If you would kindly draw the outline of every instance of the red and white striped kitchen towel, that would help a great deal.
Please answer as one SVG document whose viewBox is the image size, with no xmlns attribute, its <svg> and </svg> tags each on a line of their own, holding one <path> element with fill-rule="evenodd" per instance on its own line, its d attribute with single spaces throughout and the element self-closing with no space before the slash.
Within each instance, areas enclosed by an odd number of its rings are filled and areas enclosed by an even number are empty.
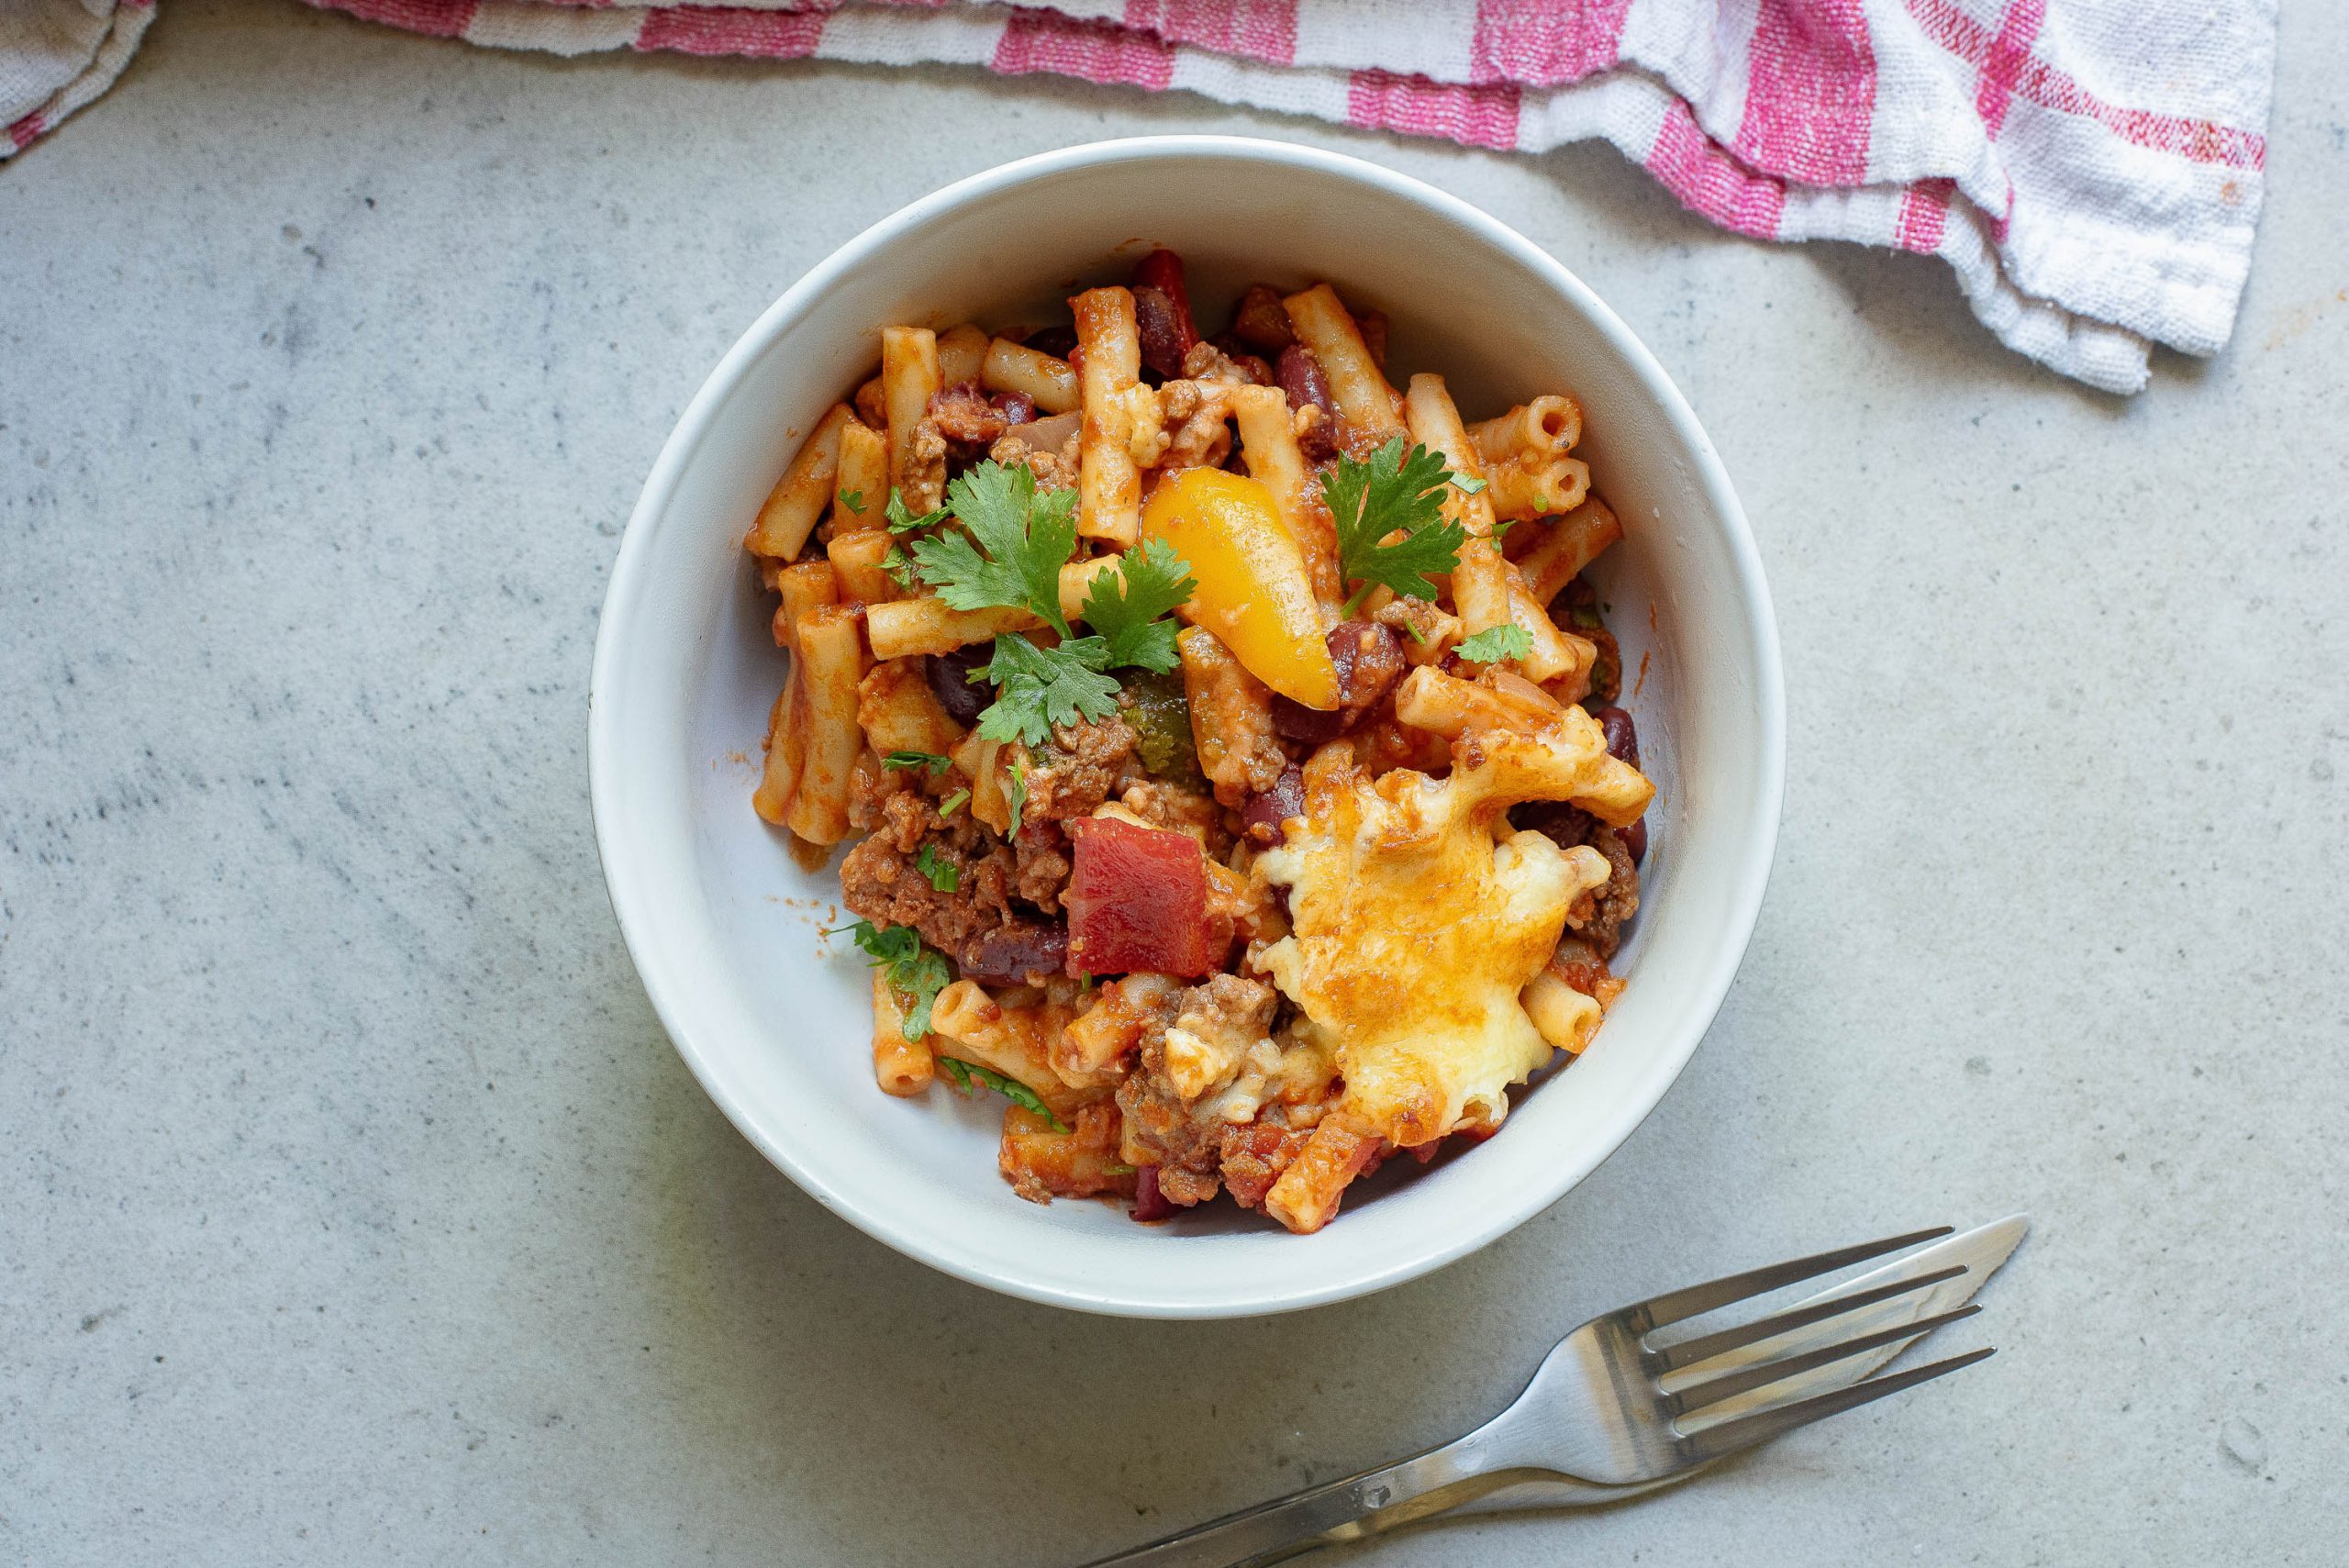
<svg viewBox="0 0 2349 1568">
<path fill-rule="evenodd" d="M 2207 357 L 2227 341 L 2245 280 L 2261 198 L 2277 29 L 2276 0 L 1074 0 L 1022 7 L 939 0 L 787 0 L 635 6 L 586 0 L 308 0 L 410 31 L 566 54 L 620 49 L 899 64 L 963 63 L 1155 90 L 1178 87 L 1229 102 L 1482 148 L 1526 151 L 1604 137 L 1707 220 L 1757 239 L 1849 240 L 1935 254 L 1949 261 L 1976 315 L 2005 343 L 2065 374 L 2115 393 L 2143 388 L 2153 342 Z M 0 9 L 0 106 L 13 153 L 102 90 L 126 65 L 154 0 L 16 0 Z"/>
</svg>

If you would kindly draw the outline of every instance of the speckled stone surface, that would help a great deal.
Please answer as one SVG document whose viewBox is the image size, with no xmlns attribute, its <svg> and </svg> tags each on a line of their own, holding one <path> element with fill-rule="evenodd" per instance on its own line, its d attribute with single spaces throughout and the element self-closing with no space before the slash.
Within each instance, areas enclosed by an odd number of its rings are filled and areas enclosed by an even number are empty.
<svg viewBox="0 0 2349 1568">
<path fill-rule="evenodd" d="M 1509 160 L 1035 78 L 478 52 L 264 0 L 172 0 L 120 85 L 0 175 L 0 1560 L 44 1563 L 1063 1563 L 1446 1437 L 1504 1401 L 1555 1333 L 1649 1289 L 1903 1226 L 2032 1210 L 2040 1228 L 1964 1334 L 1997 1359 L 1631 1507 L 1444 1526 L 1329 1559 L 1374 1564 L 2341 1562 L 2349 1410 L 2349 17 L 2310 6 L 2288 14 L 2268 212 L 2235 345 L 2208 367 L 2166 357 L 2135 402 L 2082 392 L 1997 349 L 1933 261 L 1835 248 L 1765 249 L 1709 231 L 1604 149 Z M 994 1297 L 903 1260 L 819 1211 L 728 1128 L 668 1048 L 616 937 L 591 842 L 583 753 L 588 652 L 618 532 L 661 439 L 721 350 L 797 272 L 867 222 L 948 180 L 1021 152 L 1150 128 L 1257 131 L 1347 148 L 1461 191 L 1556 250 L 1643 333 L 1709 424 L 1754 519 L 1787 641 L 1792 769 L 1777 875 L 1740 984 L 1676 1091 L 1595 1179 L 1498 1246 L 1373 1300 L 1270 1321 L 1169 1327 L 1091 1319 Z"/>
</svg>

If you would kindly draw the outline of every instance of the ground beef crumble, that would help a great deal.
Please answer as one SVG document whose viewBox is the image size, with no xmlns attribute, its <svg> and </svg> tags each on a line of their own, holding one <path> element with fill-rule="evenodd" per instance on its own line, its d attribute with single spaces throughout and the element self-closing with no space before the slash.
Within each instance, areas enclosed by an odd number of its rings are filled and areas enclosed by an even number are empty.
<svg viewBox="0 0 2349 1568">
<path fill-rule="evenodd" d="M 1073 430 L 1059 448 L 1049 450 L 1033 447 L 1022 434 L 1007 433 L 994 442 L 987 456 L 1005 467 L 1025 464 L 1030 471 L 1039 492 L 1075 488 L 1079 478 L 1078 434 Z"/>
<path fill-rule="evenodd" d="M 1168 444 L 1157 466 L 1165 473 L 1189 468 L 1220 466 L 1231 449 L 1230 382 L 1177 380 L 1167 382 L 1159 391 L 1163 426 Z"/>
<path fill-rule="evenodd" d="M 1056 727 L 1049 742 L 1036 749 L 1027 778 L 1028 795 L 1024 817 L 1029 821 L 1056 823 L 1089 817 L 1115 793 L 1130 773 L 1135 773 L 1136 735 L 1122 718 L 1113 717 L 1100 720 Z"/>
<path fill-rule="evenodd" d="M 911 927 L 928 943 L 969 970 L 991 973 L 1003 967 L 1007 952 L 1047 961 L 1062 931 L 1040 912 L 1048 880 L 1036 860 L 1023 872 L 1017 852 L 961 812 L 942 817 L 929 796 L 913 788 L 874 784 L 861 789 L 853 809 L 870 834 L 848 852 L 841 864 L 842 903 L 850 911 L 877 925 Z M 938 889 L 918 862 L 927 848 L 934 865 L 952 866 L 956 874 L 952 889 Z M 1039 977 L 1058 967 L 1053 960 L 1037 972 Z M 1059 886 L 1048 888 L 1056 907 Z"/>
<path fill-rule="evenodd" d="M 1219 1139 L 1219 1170 L 1224 1186 L 1242 1207 L 1260 1207 L 1265 1194 L 1292 1162 L 1309 1134 L 1264 1118 L 1243 1126 L 1224 1128 Z"/>
<path fill-rule="evenodd" d="M 926 417 L 917 423 L 909 441 L 906 467 L 900 489 L 905 506 L 918 517 L 943 505 L 949 451 L 949 441 L 934 419 Z"/>
<path fill-rule="evenodd" d="M 1073 870 L 1068 839 L 1057 825 L 1039 821 L 1025 824 L 1011 846 L 1015 862 L 1015 888 L 1019 897 L 1048 912 L 1058 911 Z"/>
<path fill-rule="evenodd" d="M 1009 422 L 1003 411 L 994 406 L 975 382 L 966 382 L 941 388 L 931 399 L 927 411 L 946 439 L 956 444 L 990 446 L 1005 434 Z"/>
<path fill-rule="evenodd" d="M 1225 1182 L 1224 1160 L 1229 1134 L 1249 1130 L 1197 1116 L 1175 1084 L 1165 1048 L 1169 1028 L 1180 1028 L 1205 1039 L 1260 1039 L 1269 1032 L 1279 999 L 1269 985 L 1230 974 L 1218 974 L 1183 992 L 1171 1009 L 1173 1016 L 1152 1018 L 1143 1035 L 1135 1071 L 1119 1088 L 1117 1099 L 1125 1119 L 1125 1143 L 1156 1158 L 1158 1189 L 1169 1202 L 1187 1207 L 1211 1199 Z M 1231 1146 L 1241 1154 L 1241 1181 L 1251 1188 L 1284 1146 L 1278 1139 L 1263 1145 L 1244 1138 Z"/>
<path fill-rule="evenodd" d="M 1623 928 L 1638 910 L 1640 900 L 1640 874 L 1619 829 L 1595 823 L 1586 842 L 1608 858 L 1610 873 L 1608 882 L 1578 903 L 1569 915 L 1569 923 L 1606 958 L 1611 959 L 1621 942 Z"/>
</svg>

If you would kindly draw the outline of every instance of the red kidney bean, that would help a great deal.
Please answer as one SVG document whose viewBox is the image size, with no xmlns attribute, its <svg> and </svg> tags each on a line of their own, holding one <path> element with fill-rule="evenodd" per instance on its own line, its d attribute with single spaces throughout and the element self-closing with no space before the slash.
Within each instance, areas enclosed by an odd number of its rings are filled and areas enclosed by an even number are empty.
<svg viewBox="0 0 2349 1568">
<path fill-rule="evenodd" d="M 1028 394 L 1018 392 L 999 392 L 989 397 L 990 404 L 1004 415 L 1008 427 L 1032 422 L 1036 417 L 1036 404 Z"/>
<path fill-rule="evenodd" d="M 1141 365 L 1166 379 L 1182 376 L 1184 361 L 1190 345 L 1176 308 L 1164 293 L 1143 284 L 1133 289 Z"/>
<path fill-rule="evenodd" d="M 956 956 L 964 976 L 989 984 L 1031 984 L 1030 976 L 1056 975 L 1063 973 L 1067 958 L 1069 933 L 1065 924 L 1032 921 L 1008 925 L 972 937 Z"/>
<path fill-rule="evenodd" d="M 990 688 L 984 683 L 974 684 L 967 678 L 972 672 L 992 662 L 992 644 L 982 643 L 963 647 L 947 654 L 928 656 L 924 672 L 929 687 L 951 717 L 966 727 L 976 723 L 981 713 L 991 703 Z"/>
<path fill-rule="evenodd" d="M 1136 267 L 1132 279 L 1137 292 L 1145 286 L 1161 294 L 1171 306 L 1183 348 L 1185 352 L 1199 339 L 1187 292 L 1184 263 L 1179 254 L 1163 247 L 1149 253 Z"/>
<path fill-rule="evenodd" d="M 1292 411 L 1299 414 L 1308 409 L 1315 411 L 1311 422 L 1300 422 L 1298 439 L 1303 455 L 1312 463 L 1324 462 L 1339 451 L 1341 421 L 1329 389 L 1325 373 L 1308 349 L 1296 342 L 1280 350 L 1275 376 L 1286 395 Z"/>
<path fill-rule="evenodd" d="M 1620 837 L 1634 866 L 1641 864 L 1646 851 L 1648 840 L 1648 829 L 1645 820 L 1643 817 L 1620 831 Z"/>
<path fill-rule="evenodd" d="M 1280 351 L 1275 370 L 1277 382 L 1286 395 L 1293 411 L 1310 406 L 1320 408 L 1326 417 L 1335 419 L 1337 410 L 1323 371 L 1314 354 L 1302 344 L 1293 342 Z"/>
<path fill-rule="evenodd" d="M 1342 705 L 1356 714 L 1379 701 L 1405 673 L 1407 663 L 1395 632 L 1380 623 L 1353 619 L 1332 629 L 1326 640 L 1339 670 Z"/>
<path fill-rule="evenodd" d="M 1406 662 L 1392 630 L 1379 624 L 1358 620 L 1342 623 L 1327 633 L 1326 642 L 1339 677 L 1340 708 L 1328 712 L 1308 708 L 1275 693 L 1272 704 L 1275 728 L 1284 737 L 1316 745 L 1335 738 L 1358 721 L 1364 712 L 1381 699 L 1404 673 Z"/>
<path fill-rule="evenodd" d="M 1270 790 L 1248 796 L 1241 812 L 1246 836 L 1259 845 L 1276 845 L 1283 841 L 1282 825 L 1288 817 L 1302 816 L 1306 806 L 1301 770 L 1292 765 L 1282 773 Z"/>
<path fill-rule="evenodd" d="M 1590 717 L 1598 720 L 1604 729 L 1609 753 L 1635 769 L 1639 766 L 1639 751 L 1634 722 L 1627 712 L 1617 706 L 1602 706 L 1591 712 Z"/>
<path fill-rule="evenodd" d="M 1025 346 L 1045 354 L 1066 361 L 1079 341 L 1072 326 L 1055 326 L 1041 329 L 1030 335 L 1025 341 Z"/>
<path fill-rule="evenodd" d="M 1349 719 L 1343 710 L 1326 711 L 1310 708 L 1279 694 L 1274 694 L 1271 702 L 1274 728 L 1284 738 L 1317 746 L 1337 738 L 1348 728 Z"/>
<path fill-rule="evenodd" d="M 1154 1222 L 1174 1217 L 1180 1210 L 1163 1194 L 1158 1178 L 1158 1167 L 1154 1165 L 1138 1166 L 1136 1201 L 1131 1216 L 1138 1221 Z"/>
</svg>

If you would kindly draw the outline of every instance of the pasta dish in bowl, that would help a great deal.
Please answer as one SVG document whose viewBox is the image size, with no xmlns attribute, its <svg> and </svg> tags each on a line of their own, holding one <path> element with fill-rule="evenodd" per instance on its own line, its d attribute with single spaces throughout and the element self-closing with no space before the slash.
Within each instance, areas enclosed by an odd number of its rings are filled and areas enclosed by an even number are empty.
<svg viewBox="0 0 2349 1568">
<path fill-rule="evenodd" d="M 1783 696 L 1766 588 L 1732 488 L 1696 417 L 1631 330 L 1556 261 L 1497 220 L 1438 190 L 1357 160 L 1279 142 L 1179 136 L 1070 148 L 985 172 L 913 204 L 807 268 L 715 367 L 662 448 L 621 540 L 597 628 L 587 746 L 597 845 L 618 927 L 657 1021 L 717 1107 L 814 1202 L 909 1256 L 986 1287 L 1081 1310 L 1186 1318 L 1289 1310 L 1394 1285 L 1481 1247 L 1554 1202 L 1606 1159 L 1671 1088 L 1734 976 L 1767 879 L 1783 769 Z"/>
<path fill-rule="evenodd" d="M 917 1097 L 941 1080 L 1004 1095 L 998 1169 L 1021 1197 L 1129 1197 L 1135 1218 L 1161 1220 L 1224 1193 L 1297 1233 L 1319 1230 L 1352 1182 L 1387 1159 L 1493 1135 L 1517 1085 L 1589 1044 L 1622 984 L 1608 967 L 1638 902 L 1648 802 L 1617 651 L 1582 573 L 1622 531 L 1577 457 L 1584 410 L 1554 392 L 1467 424 L 1440 373 L 1387 381 L 1383 317 L 1353 311 L 1330 285 L 1247 288 L 1226 329 L 1202 336 L 1177 253 L 1146 253 L 1129 280 L 1076 293 L 1064 325 L 882 328 L 875 373 L 820 417 L 761 507 L 744 540 L 777 600 L 772 633 L 792 662 L 771 717 L 755 809 L 812 850 L 854 840 L 839 871 L 852 940 L 871 960 L 875 1079 L 889 1095 Z"/>
</svg>

